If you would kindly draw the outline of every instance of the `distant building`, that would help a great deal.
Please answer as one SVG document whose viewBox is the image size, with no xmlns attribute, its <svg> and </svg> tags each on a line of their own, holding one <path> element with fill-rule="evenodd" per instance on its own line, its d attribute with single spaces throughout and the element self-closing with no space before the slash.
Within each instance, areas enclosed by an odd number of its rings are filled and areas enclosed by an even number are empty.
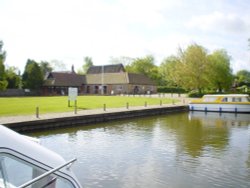
<svg viewBox="0 0 250 188">
<path fill-rule="evenodd" d="M 46 77 L 43 89 L 45 95 L 62 95 L 67 93 L 69 87 L 77 87 L 80 94 L 103 94 L 107 95 L 118 94 L 137 94 L 156 93 L 156 84 L 150 79 L 146 76 L 141 74 L 127 73 L 124 68 L 122 64 L 115 64 L 117 65 L 94 66 L 90 67 L 86 74 L 87 75 L 77 75 L 72 69 L 72 72 L 52 72 Z"/>
<path fill-rule="evenodd" d="M 80 93 L 84 93 L 84 87 L 86 82 L 85 80 L 85 76 L 83 75 L 79 75 L 73 72 L 52 72 L 47 75 L 47 76 L 43 86 L 43 91 L 44 95 L 63 95 L 67 94 L 69 86 L 70 87 L 77 87 L 79 92 Z"/>
</svg>

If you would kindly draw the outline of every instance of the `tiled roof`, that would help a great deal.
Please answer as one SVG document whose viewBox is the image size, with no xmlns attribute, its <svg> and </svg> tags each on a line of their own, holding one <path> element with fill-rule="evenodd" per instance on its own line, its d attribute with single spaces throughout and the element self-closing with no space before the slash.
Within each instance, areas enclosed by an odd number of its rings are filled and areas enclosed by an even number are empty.
<svg viewBox="0 0 250 188">
<path fill-rule="evenodd" d="M 151 79 L 144 75 L 131 73 L 123 72 L 125 73 L 113 73 L 95 74 L 87 74 L 86 77 L 86 83 L 89 84 L 128 84 L 147 85 L 157 85 Z"/>
<path fill-rule="evenodd" d="M 46 80 L 45 81 L 44 86 L 80 86 L 86 83 L 86 80 L 84 75 L 79 75 L 75 73 L 69 72 L 51 72 L 48 76 Z"/>
<path fill-rule="evenodd" d="M 128 84 L 128 82 L 127 73 L 106 73 L 102 74 L 87 74 L 86 77 L 86 83 L 89 84 Z"/>
<path fill-rule="evenodd" d="M 129 73 L 125 72 L 124 68 L 122 64 L 118 64 L 120 65 L 114 65 L 104 66 L 105 71 L 101 72 L 98 72 L 101 67 L 102 70 L 102 66 L 94 66 L 93 70 L 91 67 L 86 75 L 79 75 L 73 72 L 53 72 L 49 73 L 49 74 L 45 80 L 44 86 L 51 86 L 72 87 L 76 87 L 81 86 L 84 84 L 98 84 L 96 85 L 103 84 L 123 84 L 144 85 L 156 85 L 156 83 L 151 80 L 151 79 L 144 75 L 140 74 Z M 96 72 L 98 73 L 93 73 Z"/>
<path fill-rule="evenodd" d="M 151 79 L 146 76 L 141 74 L 129 73 L 128 72 L 128 76 L 129 84 L 133 84 L 144 85 L 156 85 L 156 83 L 151 80 Z"/>
<path fill-rule="evenodd" d="M 113 64 L 115 65 L 111 65 L 97 66 L 92 66 L 88 69 L 87 74 L 101 74 L 102 72 L 107 73 L 118 73 L 125 72 L 125 70 L 122 64 Z"/>
</svg>

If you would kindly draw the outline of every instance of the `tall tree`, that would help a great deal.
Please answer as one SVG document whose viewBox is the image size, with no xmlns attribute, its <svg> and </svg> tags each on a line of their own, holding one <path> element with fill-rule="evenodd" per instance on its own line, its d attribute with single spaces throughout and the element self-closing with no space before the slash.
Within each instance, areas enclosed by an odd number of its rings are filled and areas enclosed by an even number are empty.
<svg viewBox="0 0 250 188">
<path fill-rule="evenodd" d="M 164 59 L 159 68 L 159 72 L 161 76 L 163 81 L 167 86 L 172 87 L 181 86 L 181 70 L 183 70 L 179 68 L 180 66 L 180 61 L 178 57 L 174 56 L 170 56 L 165 59 Z"/>
<path fill-rule="evenodd" d="M 39 64 L 40 67 L 43 75 L 44 77 L 47 73 L 52 72 L 53 69 L 49 62 L 45 61 L 41 61 Z"/>
<path fill-rule="evenodd" d="M 160 76 L 158 71 L 158 67 L 154 64 L 154 57 L 151 55 L 150 55 L 140 58 L 134 58 L 130 65 L 125 66 L 126 71 L 132 73 L 136 73 L 145 75 L 158 83 L 160 83 Z"/>
<path fill-rule="evenodd" d="M 82 67 L 84 75 L 85 73 L 86 75 L 86 73 L 90 67 L 94 65 L 91 57 L 86 56 L 84 59 L 84 63 Z"/>
<path fill-rule="evenodd" d="M 38 63 L 33 60 L 28 59 L 26 64 L 24 72 L 22 77 L 23 81 L 23 84 L 24 88 L 33 89 L 40 89 L 43 83 L 43 76 L 42 71 Z"/>
<path fill-rule="evenodd" d="M 212 53 L 212 54 L 208 56 L 209 66 L 208 79 L 211 87 L 220 91 L 218 92 L 222 92 L 223 89 L 228 89 L 232 86 L 233 76 L 232 71 L 230 67 L 230 57 L 225 50 L 217 50 Z"/>
<path fill-rule="evenodd" d="M 149 76 L 150 76 L 151 71 L 157 66 L 154 63 L 154 57 L 150 55 L 147 56 L 142 58 L 135 58 L 130 65 L 128 65 L 124 68 L 129 72 L 134 73 L 138 73 L 143 74 Z"/>
<path fill-rule="evenodd" d="M 8 82 L 6 80 L 5 66 L 4 63 L 6 57 L 6 53 L 3 49 L 3 43 L 4 42 L 0 41 L 0 90 L 5 90 L 7 88 Z"/>
<path fill-rule="evenodd" d="M 193 44 L 189 46 L 188 46 L 186 50 L 184 52 L 181 48 L 179 51 L 179 56 L 181 63 L 179 68 L 178 66 L 178 71 L 181 70 L 182 82 L 182 86 L 186 89 L 197 89 L 201 94 L 202 90 L 202 89 L 206 88 L 206 87 L 208 83 L 207 75 L 208 69 L 207 50 L 203 47 L 197 44 Z"/>
<path fill-rule="evenodd" d="M 6 88 L 13 89 L 19 88 L 21 83 L 20 72 L 18 69 L 19 68 L 13 67 L 8 67 L 6 70 L 6 79 L 8 83 L 8 87 Z"/>
</svg>

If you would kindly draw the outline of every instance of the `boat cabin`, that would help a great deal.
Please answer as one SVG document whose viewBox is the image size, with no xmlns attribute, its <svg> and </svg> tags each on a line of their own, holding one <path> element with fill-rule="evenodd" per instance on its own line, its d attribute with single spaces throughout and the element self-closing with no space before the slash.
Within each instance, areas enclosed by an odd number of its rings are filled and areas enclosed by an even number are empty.
<svg viewBox="0 0 250 188">
<path fill-rule="evenodd" d="M 192 111 L 202 111 L 209 112 L 207 111 L 216 112 L 224 112 L 243 113 L 250 113 L 250 99 L 248 95 L 242 94 L 227 94 L 223 95 L 204 95 L 203 98 L 196 100 L 191 101 L 189 104 L 189 109 Z"/>
<path fill-rule="evenodd" d="M 203 102 L 231 102 L 235 103 L 234 102 L 238 103 L 243 102 L 250 102 L 250 99 L 248 95 L 240 94 L 236 94 L 232 95 L 232 94 L 230 95 L 204 95 L 202 99 Z"/>
<path fill-rule="evenodd" d="M 0 188 L 22 188 L 26 187 L 31 188 L 81 188 L 81 186 L 70 169 L 70 165 L 77 159 L 73 159 L 67 162 L 59 155 L 52 151 L 42 146 L 36 142 L 25 137 L 1 125 L 0 126 Z"/>
</svg>

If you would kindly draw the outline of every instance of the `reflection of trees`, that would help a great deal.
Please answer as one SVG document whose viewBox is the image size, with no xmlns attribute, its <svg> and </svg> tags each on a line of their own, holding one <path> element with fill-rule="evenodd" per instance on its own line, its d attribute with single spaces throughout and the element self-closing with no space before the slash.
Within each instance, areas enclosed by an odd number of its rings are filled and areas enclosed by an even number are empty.
<svg viewBox="0 0 250 188">
<path fill-rule="evenodd" d="M 172 115 L 167 117 L 164 121 L 167 129 L 170 129 L 175 132 L 177 139 L 177 147 L 183 147 L 186 152 L 193 157 L 197 157 L 200 156 L 206 147 L 210 147 L 218 151 L 224 148 L 228 145 L 229 133 L 228 129 L 224 126 L 217 126 L 217 124 L 224 124 L 223 120 L 219 121 L 211 121 L 209 126 L 204 126 L 200 118 L 189 120 L 187 114 L 183 112 L 183 114 Z"/>
<path fill-rule="evenodd" d="M 96 124 L 97 125 L 80 126 L 68 128 L 50 130 L 44 131 L 40 131 L 36 133 L 33 133 L 30 135 L 39 137 L 61 135 L 66 134 L 69 139 L 73 140 L 80 139 L 82 140 L 81 134 L 76 134 L 80 131 L 85 131 L 91 133 L 87 135 L 92 135 L 91 131 L 94 130 L 98 130 L 98 132 L 103 132 L 108 135 L 112 135 L 124 137 L 131 137 L 131 139 L 135 139 L 134 135 L 151 138 L 155 127 L 160 126 L 159 131 L 167 138 L 170 134 L 177 138 L 175 139 L 177 149 L 182 152 L 186 152 L 193 157 L 197 157 L 203 154 L 204 149 L 208 149 L 212 148 L 216 151 L 220 151 L 228 145 L 229 135 L 229 129 L 227 129 L 227 124 L 226 120 L 220 119 L 215 119 L 207 118 L 207 120 L 200 118 L 193 118 L 189 121 L 187 113 L 178 113 L 176 114 L 171 114 L 164 116 L 151 117 L 143 118 L 138 118 L 131 120 L 126 120 L 118 121 Z M 93 131 L 94 135 L 95 131 Z"/>
</svg>

